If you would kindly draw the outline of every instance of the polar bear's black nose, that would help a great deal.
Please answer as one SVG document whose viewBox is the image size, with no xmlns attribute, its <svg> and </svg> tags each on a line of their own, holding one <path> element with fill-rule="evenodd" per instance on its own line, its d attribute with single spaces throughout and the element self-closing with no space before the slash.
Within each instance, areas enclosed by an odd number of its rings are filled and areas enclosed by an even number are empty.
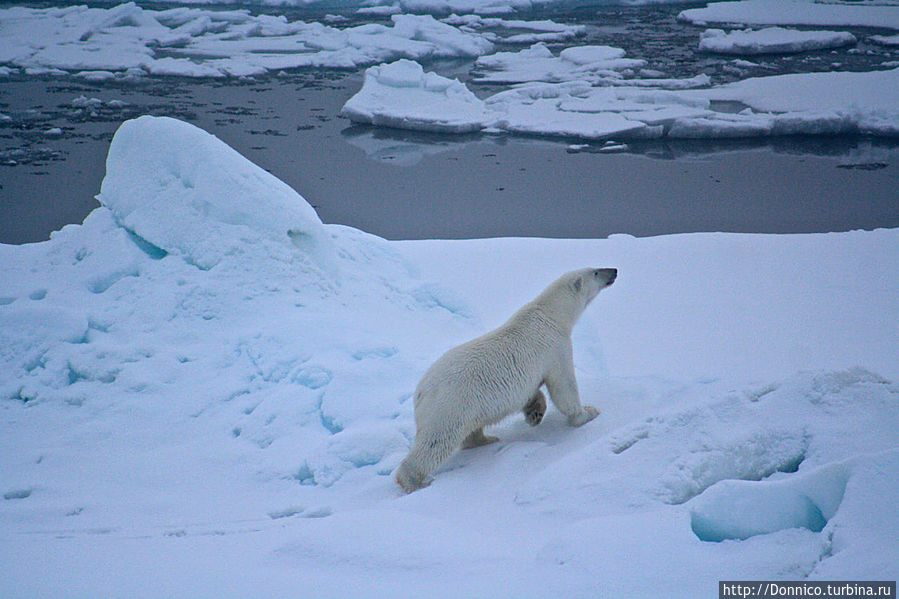
<svg viewBox="0 0 899 599">
<path fill-rule="evenodd" d="M 600 269 L 600 271 L 605 277 L 607 281 L 606 285 L 608 286 L 612 284 L 616 280 L 617 276 L 617 269 L 611 268 L 604 269 Z"/>
</svg>

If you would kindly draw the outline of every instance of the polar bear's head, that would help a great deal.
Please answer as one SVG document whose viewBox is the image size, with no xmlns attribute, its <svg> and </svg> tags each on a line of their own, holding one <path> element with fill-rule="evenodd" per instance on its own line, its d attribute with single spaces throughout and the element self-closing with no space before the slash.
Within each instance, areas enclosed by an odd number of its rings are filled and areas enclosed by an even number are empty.
<svg viewBox="0 0 899 599">
<path fill-rule="evenodd" d="M 575 294 L 582 299 L 584 308 L 591 302 L 602 289 L 612 285 L 617 277 L 617 269 L 611 268 L 587 268 L 568 273 L 570 284 Z"/>
<path fill-rule="evenodd" d="M 611 285 L 617 277 L 617 270 L 613 268 L 586 268 L 568 272 L 552 283 L 534 300 L 521 310 L 530 310 L 535 307 L 564 327 L 572 327 L 586 307 L 598 294 L 601 290 Z"/>
</svg>

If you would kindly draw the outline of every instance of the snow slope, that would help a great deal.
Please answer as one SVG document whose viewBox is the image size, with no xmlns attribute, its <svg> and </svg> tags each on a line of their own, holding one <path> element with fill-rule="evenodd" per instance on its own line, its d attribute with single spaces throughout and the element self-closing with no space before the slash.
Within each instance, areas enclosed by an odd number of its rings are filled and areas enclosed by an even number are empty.
<svg viewBox="0 0 899 599">
<path fill-rule="evenodd" d="M 899 407 L 897 327 L 899 230 L 787 236 L 700 234 L 638 239 L 620 234 L 604 240 L 501 239 L 461 241 L 388 242 L 346 227 L 323 225 L 303 198 L 204 131 L 174 119 L 145 117 L 123 124 L 112 142 L 98 208 L 81 225 L 67 226 L 45 243 L 0 247 L 0 381 L 0 596 L 67 596 L 192 597 L 631 596 L 714 597 L 719 579 L 895 579 L 899 529 Z M 573 430 L 553 408 L 535 429 L 516 416 L 495 427 L 501 443 L 456 454 L 426 490 L 402 497 L 389 475 L 409 446 L 413 432 L 411 390 L 426 367 L 446 348 L 495 326 L 563 271 L 587 265 L 618 267 L 620 280 L 586 312 L 573 335 L 581 397 L 604 410 L 597 420 Z"/>
</svg>

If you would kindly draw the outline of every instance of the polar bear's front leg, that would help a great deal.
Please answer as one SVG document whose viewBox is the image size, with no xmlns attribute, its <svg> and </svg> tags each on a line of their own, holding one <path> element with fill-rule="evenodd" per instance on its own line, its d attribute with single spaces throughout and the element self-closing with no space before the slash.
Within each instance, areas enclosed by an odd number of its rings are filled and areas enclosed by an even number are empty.
<svg viewBox="0 0 899 599">
<path fill-rule="evenodd" d="M 574 426 L 580 426 L 592 420 L 598 416 L 599 410 L 593 406 L 581 406 L 577 384 L 573 369 L 573 364 L 570 362 L 548 376 L 545 381 L 552 402 L 561 412 L 567 416 L 569 425 Z"/>
</svg>

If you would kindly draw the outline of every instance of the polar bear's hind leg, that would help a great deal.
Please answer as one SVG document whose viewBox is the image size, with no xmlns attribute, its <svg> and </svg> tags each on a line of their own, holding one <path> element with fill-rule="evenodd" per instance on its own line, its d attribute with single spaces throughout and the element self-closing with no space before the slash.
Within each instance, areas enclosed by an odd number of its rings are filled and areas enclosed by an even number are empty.
<svg viewBox="0 0 899 599">
<path fill-rule="evenodd" d="M 499 441 L 498 437 L 485 435 L 482 427 L 473 432 L 466 437 L 462 444 L 462 448 L 466 449 L 478 447 Z"/>
<path fill-rule="evenodd" d="M 459 448 L 460 442 L 459 436 L 439 435 L 418 430 L 411 451 L 401 463 L 395 474 L 396 481 L 403 489 L 407 493 L 426 487 L 434 480 L 431 474 Z"/>
</svg>

